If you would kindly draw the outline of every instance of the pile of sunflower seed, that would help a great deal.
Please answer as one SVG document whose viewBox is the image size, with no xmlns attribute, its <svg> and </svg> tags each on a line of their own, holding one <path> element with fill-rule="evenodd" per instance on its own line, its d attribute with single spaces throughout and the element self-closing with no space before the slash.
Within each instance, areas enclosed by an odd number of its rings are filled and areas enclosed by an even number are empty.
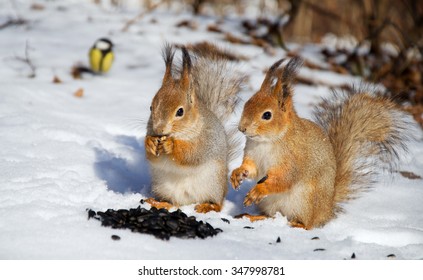
<svg viewBox="0 0 423 280">
<path fill-rule="evenodd" d="M 101 221 L 101 226 L 111 227 L 117 229 L 129 229 L 133 232 L 135 232 L 151 234 L 158 238 L 165 240 L 169 240 L 171 236 L 185 239 L 198 237 L 204 239 L 204 238 L 216 235 L 223 230 L 217 228 L 213 228 L 209 223 L 205 223 L 202 221 L 197 221 L 194 216 L 188 216 L 179 209 L 173 212 L 170 212 L 165 209 L 158 209 L 154 207 L 148 210 L 139 206 L 138 208 L 113 210 L 114 209 L 109 209 L 105 212 L 98 211 L 96 212 L 88 208 L 88 219 L 93 218 Z"/>
</svg>

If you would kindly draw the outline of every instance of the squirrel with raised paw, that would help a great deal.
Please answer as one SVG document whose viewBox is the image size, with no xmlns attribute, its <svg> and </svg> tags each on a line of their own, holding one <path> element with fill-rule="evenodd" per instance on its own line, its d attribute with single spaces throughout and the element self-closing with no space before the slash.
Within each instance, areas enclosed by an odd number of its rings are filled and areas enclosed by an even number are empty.
<svg viewBox="0 0 423 280">
<path fill-rule="evenodd" d="M 230 179 L 233 187 L 237 190 L 244 179 L 260 180 L 247 194 L 244 201 L 245 207 L 255 203 L 263 215 L 254 216 L 246 214 L 240 216 L 247 216 L 252 221 L 274 216 L 278 212 L 287 217 L 291 226 L 309 229 L 322 226 L 332 219 L 342 210 L 340 204 L 356 197 L 359 192 L 369 187 L 374 181 L 378 168 L 386 168 L 392 172 L 398 163 L 401 152 L 407 150 L 406 142 L 412 138 L 410 130 L 413 126 L 411 119 L 406 113 L 398 109 L 394 103 L 386 98 L 378 97 L 370 91 L 364 89 L 349 93 L 336 93 L 315 107 L 315 115 L 316 123 L 299 117 L 295 111 L 293 104 L 293 82 L 302 63 L 300 58 L 294 57 L 282 68 L 283 59 L 276 62 L 267 72 L 260 89 L 245 104 L 238 129 L 247 136 L 242 165 L 233 171 Z"/>
<path fill-rule="evenodd" d="M 146 156 L 151 168 L 152 182 L 152 191 L 156 198 L 149 198 L 145 201 L 158 208 L 170 208 L 174 206 L 178 207 L 183 205 L 196 204 L 195 211 L 202 213 L 221 210 L 227 191 L 228 157 L 234 148 L 223 126 L 233 111 L 239 99 L 237 95 L 240 90 L 244 77 L 232 70 L 228 61 L 212 54 L 215 48 L 208 50 L 199 50 L 192 58 L 185 46 L 182 47 L 182 64 L 174 68 L 173 63 L 175 48 L 168 44 L 164 46 L 163 54 L 166 68 L 161 87 L 153 98 L 145 142 Z"/>
</svg>

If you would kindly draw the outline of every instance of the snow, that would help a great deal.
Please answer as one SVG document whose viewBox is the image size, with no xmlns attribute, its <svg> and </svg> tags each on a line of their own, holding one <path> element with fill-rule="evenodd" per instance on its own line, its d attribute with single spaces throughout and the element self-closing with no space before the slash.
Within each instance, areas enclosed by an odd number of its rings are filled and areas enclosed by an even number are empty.
<svg viewBox="0 0 423 280">
<path fill-rule="evenodd" d="M 254 207 L 244 208 L 241 201 L 253 183 L 245 183 L 239 191 L 230 190 L 222 213 L 196 214 L 193 205 L 184 206 L 181 210 L 224 230 L 218 236 L 206 239 L 162 241 L 151 236 L 102 227 L 98 221 L 87 219 L 86 208 L 101 210 L 138 207 L 140 199 L 150 196 L 148 167 L 144 155 L 143 139 L 151 100 L 160 85 L 164 69 L 160 51 L 163 42 L 188 43 L 209 40 L 236 52 L 248 56 L 251 60 L 240 63 L 239 67 L 250 76 L 250 83 L 241 94 L 245 102 L 258 88 L 263 78 L 263 70 L 286 53 L 279 49 L 275 57 L 268 56 L 259 47 L 232 45 L 222 41 L 222 35 L 206 32 L 206 25 L 218 20 L 210 16 L 194 18 L 198 24 L 197 30 L 175 27 L 182 19 L 189 19 L 191 15 L 182 10 L 173 11 L 160 8 L 146 15 L 125 32 L 121 31 L 126 21 L 138 15 L 138 7 L 129 5 L 120 9 L 105 6 L 99 7 L 88 1 L 74 0 L 70 1 L 43 1 L 44 10 L 31 10 L 29 1 L 14 1 L 18 10 L 13 9 L 12 1 L 1 1 L 0 6 L 0 23 L 17 14 L 29 21 L 27 25 L 13 26 L 0 30 L 0 147 L 0 259 L 349 259 L 354 252 L 357 259 L 387 259 L 388 254 L 395 254 L 397 259 L 423 259 L 423 180 L 410 180 L 396 173 L 392 176 L 384 175 L 374 189 L 345 205 L 345 212 L 322 228 L 307 231 L 288 227 L 286 218 L 279 215 L 272 219 L 251 223 L 244 219 L 233 219 L 234 215 L 244 212 L 255 212 Z M 103 76 L 84 75 L 82 80 L 72 79 L 70 68 L 77 62 L 88 63 L 87 52 L 96 39 L 108 36 L 115 44 L 116 60 L 109 73 Z M 318 103 L 319 97 L 330 94 L 330 88 L 322 85 L 316 87 L 297 85 L 295 100 L 298 114 L 311 119 L 312 105 Z M 402 156 L 401 169 L 423 176 L 423 142 L 419 131 L 419 141 L 410 144 L 410 154 Z M 299 74 L 335 85 L 357 82 L 357 78 L 304 68 Z M 16 57 L 24 57 L 26 43 L 31 60 L 36 67 L 36 78 L 28 78 L 29 67 Z M 323 64 L 316 52 L 317 46 L 304 47 L 292 45 L 305 55 Z M 232 17 L 225 26 L 236 33 L 236 18 Z M 72 95 L 81 87 L 84 93 L 81 99 Z M 241 156 L 229 165 L 233 168 L 240 164 Z M 55 75 L 64 82 L 58 84 L 51 83 Z M 233 120 L 234 124 L 241 113 L 242 103 Z M 110 238 L 115 233 L 122 239 L 116 242 Z M 229 219 L 230 224 L 224 222 L 221 218 Z M 279 236 L 282 242 L 275 243 Z M 320 248 L 325 251 L 313 251 Z"/>
</svg>

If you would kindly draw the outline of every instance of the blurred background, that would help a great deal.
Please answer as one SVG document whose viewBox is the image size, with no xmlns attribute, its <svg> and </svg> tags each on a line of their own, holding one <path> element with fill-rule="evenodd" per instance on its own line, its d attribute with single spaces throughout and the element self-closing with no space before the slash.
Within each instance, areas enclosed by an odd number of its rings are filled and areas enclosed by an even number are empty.
<svg viewBox="0 0 423 280">
<path fill-rule="evenodd" d="M 195 16 L 202 17 L 213 16 L 225 20 L 233 18 L 242 19 L 238 29 L 243 36 L 225 32 L 218 22 L 208 25 L 208 31 L 224 33 L 227 41 L 237 44 L 252 44 L 262 47 L 270 56 L 275 48 L 283 48 L 291 55 L 296 55 L 287 48 L 287 42 L 300 44 L 315 43 L 323 45 L 322 52 L 330 66 L 330 70 L 339 73 L 350 74 L 363 77 L 366 81 L 384 84 L 386 88 L 383 94 L 388 95 L 402 104 L 406 101 L 405 109 L 412 113 L 417 121 L 423 126 L 423 81 L 422 77 L 423 67 L 422 61 L 423 47 L 423 1 L 415 0 L 252 0 L 217 1 L 207 0 L 187 0 L 183 1 L 157 0 L 90 0 L 100 6 L 114 7 L 116 10 L 137 7 L 144 13 L 159 7 L 193 14 L 192 20 L 183 21 L 178 25 L 194 29 L 196 28 Z M 308 64 L 309 68 L 321 68 L 321 66 Z"/>
<path fill-rule="evenodd" d="M 116 14 L 133 15 L 118 32 L 123 33 L 136 26 L 148 16 L 158 10 L 166 10 L 178 15 L 183 15 L 184 19 L 179 21 L 174 27 L 199 30 L 202 23 L 207 22 L 206 32 L 220 33 L 219 37 L 230 44 L 237 44 L 257 46 L 270 56 L 275 56 L 279 50 L 284 50 L 287 56 L 301 55 L 300 47 L 311 45 L 319 50 L 319 61 L 324 60 L 326 64 L 318 63 L 312 59 L 305 59 L 306 68 L 328 71 L 360 77 L 367 82 L 384 85 L 383 90 L 379 93 L 393 98 L 406 110 L 411 113 L 419 124 L 423 127 L 423 0 L 236 0 L 232 1 L 194 0 L 86 0 L 87 3 L 94 4 L 100 10 L 107 11 L 110 19 Z M 2 0 L 14 7 L 15 15 L 8 20 L 0 22 L 0 30 L 16 25 L 28 25 L 29 20 L 20 15 L 19 8 L 30 5 L 32 11 L 43 11 L 49 3 L 81 5 L 81 1 L 71 0 L 64 1 L 46 0 Z M 299 82 L 310 85 L 315 85 L 314 81 L 302 75 Z M 230 54 L 234 60 L 249 60 L 238 54 Z M 152 24 L 162 19 L 154 18 L 148 23 Z M 352 90 L 347 87 L 343 90 Z"/>
<path fill-rule="evenodd" d="M 224 0 L 220 1 L 206 0 L 193 0 L 177 1 L 165 0 L 161 1 L 155 0 L 90 0 L 99 5 L 111 5 L 117 8 L 138 5 L 142 8 L 151 9 L 161 5 L 170 9 L 177 7 L 191 12 L 196 15 L 214 15 L 225 17 L 234 15 L 255 17 L 264 23 L 271 18 L 274 24 L 278 23 L 281 28 L 280 34 L 288 40 L 300 42 L 319 42 L 326 34 L 331 33 L 337 36 L 353 36 L 357 41 L 371 40 L 376 50 L 381 42 L 390 42 L 396 44 L 400 48 L 405 48 L 416 44 L 422 52 L 423 43 L 423 2 L 418 0 L 288 0 Z"/>
</svg>

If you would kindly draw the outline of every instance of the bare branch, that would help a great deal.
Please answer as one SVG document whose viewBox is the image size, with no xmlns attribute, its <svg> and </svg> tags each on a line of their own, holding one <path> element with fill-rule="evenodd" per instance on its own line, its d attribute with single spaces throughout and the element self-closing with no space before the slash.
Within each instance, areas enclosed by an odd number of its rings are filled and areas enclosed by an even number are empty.
<svg viewBox="0 0 423 280">
<path fill-rule="evenodd" d="M 28 76 L 30 78 L 35 78 L 36 74 L 36 67 L 33 63 L 30 57 L 29 52 L 30 47 L 28 41 L 26 41 L 25 48 L 25 57 L 15 56 L 15 59 L 24 63 L 29 67 L 31 72 L 30 73 Z"/>
<path fill-rule="evenodd" d="M 19 18 L 17 19 L 10 19 L 4 23 L 2 24 L 0 24 L 0 30 L 6 28 L 10 26 L 17 25 L 23 25 L 27 23 L 27 20 L 26 20 Z"/>
<path fill-rule="evenodd" d="M 142 12 L 132 19 L 128 20 L 125 24 L 123 28 L 120 30 L 123 32 L 127 32 L 130 27 L 138 21 L 142 19 L 145 15 L 153 11 L 154 10 L 163 3 L 166 2 L 163 0 L 150 6 L 147 10 Z"/>
</svg>

